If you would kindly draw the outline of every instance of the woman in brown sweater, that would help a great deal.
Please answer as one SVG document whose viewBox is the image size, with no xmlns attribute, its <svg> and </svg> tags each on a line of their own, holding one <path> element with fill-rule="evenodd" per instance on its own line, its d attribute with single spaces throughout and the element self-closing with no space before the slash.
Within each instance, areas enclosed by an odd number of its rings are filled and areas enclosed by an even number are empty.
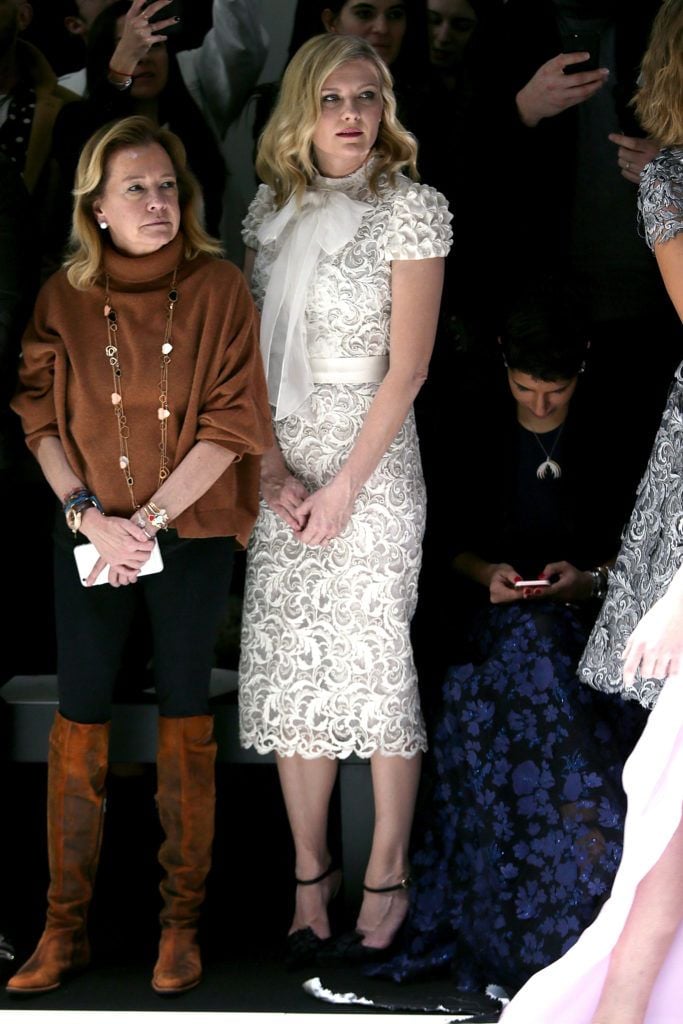
<svg viewBox="0 0 683 1024">
<path fill-rule="evenodd" d="M 220 248 L 199 226 L 200 193 L 187 169 L 182 145 L 175 135 L 135 116 L 98 131 L 84 148 L 77 170 L 71 256 L 43 288 L 23 344 L 20 389 L 13 403 L 22 420 L 28 443 L 63 507 L 55 534 L 55 581 L 58 639 L 59 708 L 51 734 L 48 767 L 48 839 L 51 876 L 46 927 L 35 953 L 8 984 L 9 993 L 34 993 L 56 989 L 65 973 L 89 962 L 86 917 L 99 852 L 112 690 L 137 601 L 146 602 L 153 633 L 155 678 L 159 702 L 158 806 L 165 837 L 159 856 L 164 869 L 161 945 L 152 983 L 158 994 L 173 994 L 197 985 L 202 973 L 195 928 L 209 866 L 213 827 L 215 746 L 207 699 L 213 647 L 229 589 L 233 539 L 245 544 L 258 511 L 258 455 L 272 444 L 269 412 L 258 345 L 257 316 L 240 271 L 218 257 Z M 91 568 L 77 570 L 73 550 L 91 541 Z M 149 571 L 159 540 L 164 571 Z"/>
</svg>

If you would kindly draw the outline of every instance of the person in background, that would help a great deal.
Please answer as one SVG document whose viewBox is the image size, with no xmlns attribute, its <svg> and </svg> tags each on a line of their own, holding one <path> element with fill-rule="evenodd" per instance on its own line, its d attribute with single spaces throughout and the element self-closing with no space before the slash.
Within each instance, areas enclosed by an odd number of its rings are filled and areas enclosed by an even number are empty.
<svg viewBox="0 0 683 1024">
<path fill-rule="evenodd" d="M 591 692 L 577 681 L 577 664 L 605 590 L 607 569 L 618 548 L 620 530 L 637 483 L 623 456 L 607 482 L 602 456 L 619 442 L 616 428 L 598 421 L 584 391 L 584 378 L 590 371 L 589 340 L 574 297 L 552 282 L 518 297 L 501 336 L 499 372 L 484 380 L 465 415 L 449 414 L 452 455 L 431 500 L 443 522 L 440 534 L 461 582 L 457 605 L 461 626 L 450 623 L 452 667 L 447 672 L 426 768 L 427 796 L 416 821 L 410 913 L 400 955 L 377 971 L 400 982 L 447 969 L 456 989 L 483 992 L 493 983 L 512 993 L 538 968 L 566 950 L 595 916 L 609 889 L 620 858 L 625 802 L 620 783 L 621 769 L 642 724 L 638 715 L 622 716 L 619 702 Z M 467 436 L 466 451 L 457 441 Z"/>
<path fill-rule="evenodd" d="M 33 15 L 32 6 L 22 0 L 0 0 L 0 151 L 18 170 L 29 193 L 37 227 L 34 243 L 47 264 L 54 259 L 59 242 L 52 228 L 52 217 L 56 194 L 56 184 L 50 159 L 54 126 L 60 112 L 78 98 L 61 86 L 46 59 L 37 48 L 20 38 L 21 33 L 29 26 Z"/>
<path fill-rule="evenodd" d="M 507 227 L 493 253 L 481 228 L 476 202 L 461 206 L 460 238 L 470 256 L 472 288 L 465 288 L 474 319 L 496 305 L 484 295 L 491 276 L 515 287 L 539 272 L 566 275 L 586 297 L 592 347 L 590 388 L 607 417 L 617 419 L 625 404 L 631 409 L 627 443 L 640 472 L 646 463 L 671 377 L 679 358 L 679 330 L 648 250 L 637 229 L 637 188 L 640 173 L 661 144 L 644 130 L 630 102 L 654 17 L 661 6 L 660 0 L 644 0 L 632 9 L 614 0 L 509 0 L 504 4 L 478 5 L 479 26 L 466 55 L 475 93 L 470 140 L 474 152 L 484 153 L 491 144 L 491 126 L 495 125 L 496 146 L 506 170 L 502 177 L 497 160 L 483 160 L 475 187 L 479 195 L 494 195 L 508 212 Z"/>
<path fill-rule="evenodd" d="M 447 82 L 453 91 L 467 44 L 476 28 L 477 20 L 476 14 L 468 0 L 429 0 L 427 9 L 430 44 L 430 61 L 432 66 Z"/>
<path fill-rule="evenodd" d="M 263 180 L 244 225 L 248 272 L 262 315 L 261 341 L 277 440 L 263 460 L 261 509 L 247 564 L 240 670 L 240 743 L 263 753 L 274 750 L 295 847 L 297 889 L 286 960 L 292 968 L 309 964 L 329 942 L 328 904 L 341 880 L 328 848 L 328 811 L 339 759 L 354 753 L 371 760 L 376 822 L 355 933 L 340 939 L 334 951 L 343 958 L 371 958 L 391 945 L 407 911 L 407 849 L 425 736 L 410 642 L 410 622 L 415 606 L 424 519 L 424 491 L 412 405 L 427 372 L 438 316 L 444 259 L 451 245 L 450 215 L 443 196 L 401 174 L 403 167 L 415 175 L 415 141 L 398 122 L 388 69 L 367 40 L 333 33 L 311 38 L 293 58 L 284 75 L 279 101 L 261 138 L 256 170 Z"/>
<path fill-rule="evenodd" d="M 48 846 L 50 878 L 46 927 L 34 953 L 6 986 L 11 995 L 35 994 L 56 989 L 67 974 L 88 964 L 90 955 L 86 924 L 101 843 L 113 687 L 138 602 L 144 602 L 151 624 L 155 681 L 160 710 L 157 759 L 157 804 L 165 838 L 158 855 L 163 868 L 161 937 L 152 986 L 161 995 L 180 993 L 200 983 L 201 962 L 196 933 L 213 837 L 215 740 L 208 700 L 214 643 L 228 597 L 234 540 L 246 544 L 256 513 L 260 454 L 272 441 L 253 302 L 239 270 L 219 257 L 221 248 L 200 226 L 201 196 L 178 137 L 136 116 L 101 129 L 86 143 L 77 168 L 71 251 L 64 268 L 44 284 L 24 339 L 19 389 L 12 406 L 21 417 L 28 444 L 59 501 L 54 548 L 58 649 L 58 710 L 51 733 L 48 760 Z M 92 544 L 89 569 L 75 562 L 87 540 Z M 164 556 L 147 575 L 148 561 L 159 552 Z"/>
<path fill-rule="evenodd" d="M 63 0 L 63 5 L 65 9 L 64 20 L 64 25 L 68 33 L 75 39 L 81 39 L 86 45 L 88 35 L 95 20 L 104 9 L 115 0 Z M 86 93 L 87 87 L 86 69 L 82 68 L 59 76 L 59 83 L 81 97 Z"/>
</svg>

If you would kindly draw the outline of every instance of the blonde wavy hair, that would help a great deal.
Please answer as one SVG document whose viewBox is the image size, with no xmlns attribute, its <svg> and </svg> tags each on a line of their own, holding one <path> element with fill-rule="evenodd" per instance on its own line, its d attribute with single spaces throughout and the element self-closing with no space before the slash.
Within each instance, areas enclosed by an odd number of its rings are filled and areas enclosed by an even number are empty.
<svg viewBox="0 0 683 1024">
<path fill-rule="evenodd" d="M 393 185 L 396 173 L 405 168 L 413 179 L 417 179 L 416 159 L 418 147 L 413 136 L 403 128 L 397 117 L 392 78 L 385 64 L 366 40 L 351 36 L 323 34 L 307 41 L 295 54 L 284 73 L 277 103 L 260 139 L 256 161 L 256 173 L 274 191 L 276 204 L 279 208 L 293 195 L 300 199 L 316 173 L 313 157 L 312 138 L 321 113 L 321 92 L 325 82 L 339 67 L 352 61 L 365 61 L 373 65 L 378 77 L 383 108 L 368 184 L 371 191 L 377 193 L 381 176 L 386 176 Z"/>
<path fill-rule="evenodd" d="M 111 157 L 124 147 L 158 144 L 166 151 L 173 165 L 176 176 L 181 217 L 180 224 L 185 240 L 185 257 L 191 259 L 202 253 L 214 256 L 222 256 L 220 243 L 207 234 L 203 227 L 203 203 L 200 185 L 188 168 L 185 148 L 180 139 L 171 131 L 157 126 L 147 117 L 133 116 L 109 124 L 98 130 L 88 141 L 82 151 L 77 168 L 73 193 L 74 203 L 69 251 L 64 264 L 70 284 L 81 291 L 92 286 L 101 274 L 103 258 L 103 239 L 93 211 L 93 204 L 102 197 Z"/>
<path fill-rule="evenodd" d="M 663 146 L 677 146 L 683 144 L 683 0 L 665 0 L 654 21 L 647 50 L 642 61 L 639 87 L 633 102 L 643 129 Z"/>
</svg>

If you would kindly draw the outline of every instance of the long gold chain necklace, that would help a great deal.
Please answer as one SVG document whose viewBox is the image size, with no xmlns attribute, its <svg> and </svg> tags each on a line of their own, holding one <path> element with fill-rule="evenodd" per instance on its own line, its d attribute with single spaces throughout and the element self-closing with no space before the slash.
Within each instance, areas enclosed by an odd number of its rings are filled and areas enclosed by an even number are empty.
<svg viewBox="0 0 683 1024">
<path fill-rule="evenodd" d="M 140 507 L 135 498 L 134 491 L 134 479 L 129 450 L 130 431 L 124 407 L 122 387 L 122 373 L 117 344 L 118 320 L 116 310 L 112 307 L 109 284 L 109 274 L 105 278 L 105 303 L 103 311 L 107 329 L 107 345 L 105 351 L 112 370 L 113 382 L 111 401 L 116 417 L 119 440 L 119 467 L 122 471 L 134 511 Z M 159 475 L 159 486 L 169 475 L 167 451 L 167 423 L 170 413 L 168 406 L 168 375 L 172 349 L 172 330 L 174 309 L 179 296 L 176 286 L 177 266 L 173 272 L 171 286 L 167 296 L 167 308 L 164 335 L 161 347 L 159 388 L 159 405 L 157 412 L 160 430 L 159 450 L 160 454 Z"/>
</svg>

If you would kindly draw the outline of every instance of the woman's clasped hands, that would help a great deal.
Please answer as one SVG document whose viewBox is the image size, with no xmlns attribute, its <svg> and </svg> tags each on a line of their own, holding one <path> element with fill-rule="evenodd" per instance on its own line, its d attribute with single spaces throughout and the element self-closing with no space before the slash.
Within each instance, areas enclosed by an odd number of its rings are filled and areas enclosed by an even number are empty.
<svg viewBox="0 0 683 1024">
<path fill-rule="evenodd" d="M 325 546 L 333 539 L 341 534 L 350 520 L 356 496 L 356 492 L 337 475 L 328 484 L 311 494 L 303 483 L 281 466 L 274 472 L 262 471 L 261 488 L 262 496 L 271 509 L 289 525 L 297 539 L 310 546 Z"/>
<path fill-rule="evenodd" d="M 326 485 L 308 496 L 298 508 L 299 519 L 303 524 L 298 534 L 302 543 L 312 546 L 325 546 L 332 540 L 343 532 L 351 517 L 356 496 L 354 490 L 341 477 L 336 476 Z"/>
<path fill-rule="evenodd" d="M 148 561 L 154 546 L 154 538 L 148 535 L 134 520 L 139 514 L 135 513 L 131 520 L 113 516 L 105 516 L 94 509 L 90 509 L 83 513 L 81 531 L 95 547 L 100 555 L 86 581 L 86 586 L 92 586 L 104 568 L 110 566 L 108 583 L 115 587 L 135 582 L 143 565 Z"/>
</svg>

